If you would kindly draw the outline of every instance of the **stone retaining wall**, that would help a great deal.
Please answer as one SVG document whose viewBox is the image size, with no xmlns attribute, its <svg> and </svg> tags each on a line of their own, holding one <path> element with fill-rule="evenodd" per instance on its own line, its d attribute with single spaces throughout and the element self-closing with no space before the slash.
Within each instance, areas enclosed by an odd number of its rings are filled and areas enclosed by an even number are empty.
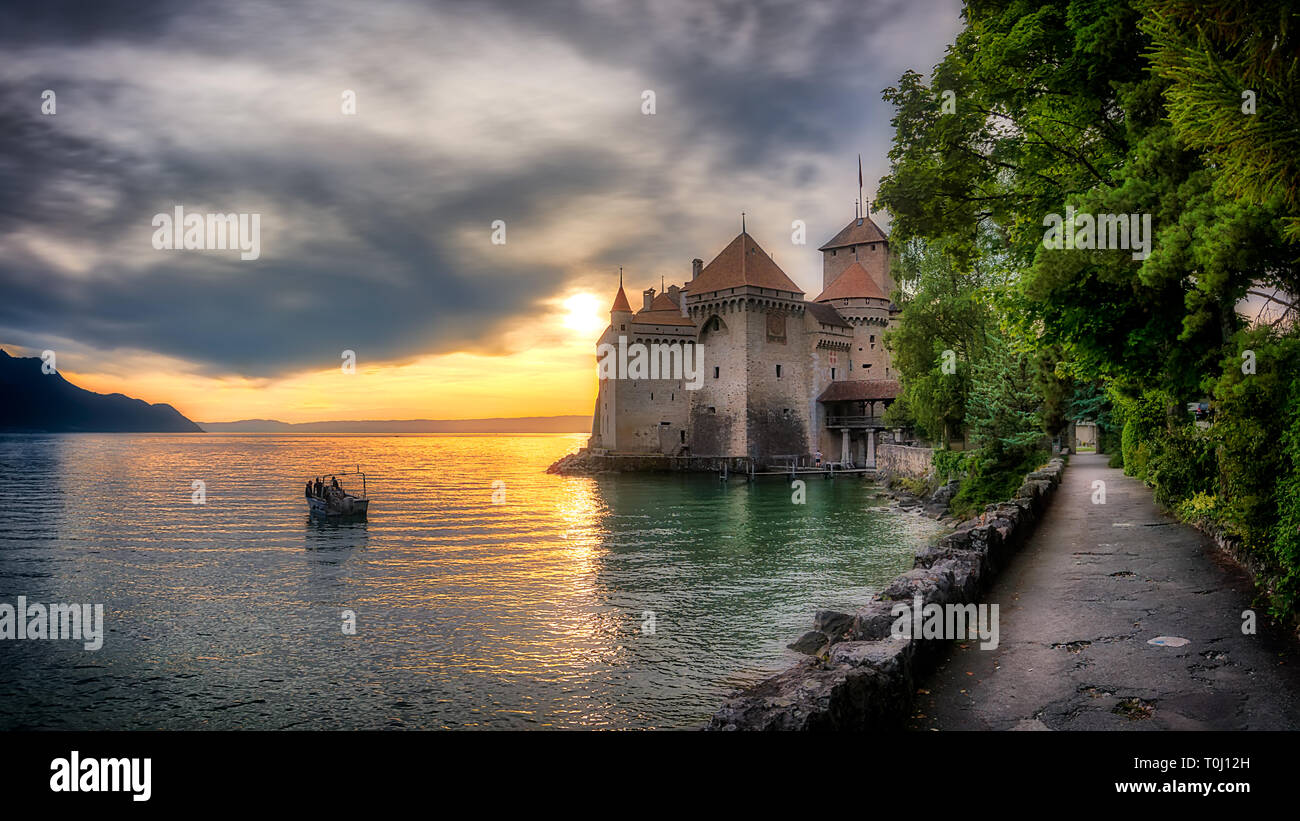
<svg viewBox="0 0 1300 821">
<path fill-rule="evenodd" d="M 915 678 L 929 669 L 947 642 L 935 640 L 891 638 L 892 608 L 897 601 L 912 602 L 918 594 L 924 604 L 975 604 L 994 576 L 1028 538 L 1060 481 L 1065 461 L 1057 456 L 1041 469 L 1028 475 L 1012 500 L 988 506 L 981 517 L 963 522 L 954 532 L 917 551 L 913 569 L 896 578 L 883 592 L 855 612 L 817 611 L 813 629 L 793 644 L 811 657 L 729 699 L 713 716 L 707 730 L 874 730 L 899 728 L 910 713 Z"/>
<path fill-rule="evenodd" d="M 878 471 L 894 476 L 904 476 L 919 479 L 928 477 L 933 471 L 933 450 L 929 448 L 914 447 L 892 444 L 880 444 L 876 450 L 876 467 Z"/>
</svg>

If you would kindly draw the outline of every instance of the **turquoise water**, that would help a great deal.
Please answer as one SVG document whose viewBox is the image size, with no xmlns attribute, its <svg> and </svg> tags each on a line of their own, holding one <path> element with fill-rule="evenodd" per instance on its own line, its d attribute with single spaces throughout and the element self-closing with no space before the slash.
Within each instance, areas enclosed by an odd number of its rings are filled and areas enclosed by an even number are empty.
<svg viewBox="0 0 1300 821">
<path fill-rule="evenodd" d="M 786 644 L 810 627 L 814 609 L 858 605 L 910 564 L 915 546 L 939 531 L 935 522 L 884 508 L 871 485 L 855 479 L 808 479 L 806 504 L 794 504 L 787 480 L 721 483 L 709 476 L 631 475 L 560 477 L 544 474 L 546 465 L 584 442 L 581 435 L 81 435 L 0 436 L 0 601 L 103 603 L 105 646 L 90 652 L 74 641 L 0 640 L 0 728 L 678 728 L 699 726 L 729 693 L 793 662 Z M 366 521 L 330 524 L 310 520 L 302 494 L 305 478 L 356 464 L 367 472 L 372 511 Z M 356 635 L 343 633 L 343 611 L 355 613 Z M 205 504 L 194 504 L 194 481 L 204 482 Z"/>
</svg>

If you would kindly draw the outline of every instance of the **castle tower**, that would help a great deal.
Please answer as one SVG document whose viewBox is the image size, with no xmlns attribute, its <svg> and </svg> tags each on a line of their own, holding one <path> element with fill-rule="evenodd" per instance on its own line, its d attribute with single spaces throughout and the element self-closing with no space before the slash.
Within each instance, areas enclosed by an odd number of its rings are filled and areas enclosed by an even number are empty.
<svg viewBox="0 0 1300 821">
<path fill-rule="evenodd" d="M 618 379 L 600 379 L 595 411 L 593 417 L 592 434 L 587 445 L 593 449 L 616 450 L 618 446 Z M 620 284 L 610 310 L 610 324 L 597 343 L 618 346 L 619 336 L 629 337 L 633 313 L 623 287 L 622 273 L 620 268 Z"/>
<path fill-rule="evenodd" d="M 876 380 L 895 379 L 883 340 L 883 332 L 888 329 L 891 319 L 891 301 L 881 288 L 876 278 L 857 260 L 849 263 L 823 292 L 813 301 L 834 306 L 838 312 L 854 329 L 853 343 L 844 377 L 851 380 Z"/>
<path fill-rule="evenodd" d="M 883 231 L 867 215 L 856 218 L 819 249 L 823 255 L 823 291 L 827 290 L 855 261 L 867 271 L 879 290 L 888 299 L 896 286 L 889 272 L 889 242 Z"/>
<path fill-rule="evenodd" d="M 835 381 L 819 394 L 818 403 L 827 421 L 827 434 L 823 436 L 823 447 L 836 448 L 832 430 L 838 430 L 840 458 L 858 464 L 874 465 L 876 443 L 885 409 L 898 395 L 900 389 L 883 337 L 897 311 L 890 300 L 895 284 L 890 274 L 888 240 L 870 217 L 858 217 L 822 247 L 824 290 L 814 301 L 833 307 L 853 329 L 844 381 Z"/>
<path fill-rule="evenodd" d="M 688 314 L 698 326 L 704 366 L 703 387 L 691 394 L 691 452 L 698 455 L 755 456 L 761 460 L 776 455 L 809 453 L 804 322 L 805 303 L 802 291 L 744 229 L 690 282 L 684 296 Z"/>
</svg>

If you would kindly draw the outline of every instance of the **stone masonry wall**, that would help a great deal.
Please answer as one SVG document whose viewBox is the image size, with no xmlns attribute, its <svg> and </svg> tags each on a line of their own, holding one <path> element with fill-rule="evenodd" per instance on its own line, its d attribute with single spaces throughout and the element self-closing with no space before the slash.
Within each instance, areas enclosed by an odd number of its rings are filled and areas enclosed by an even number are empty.
<svg viewBox="0 0 1300 821">
<path fill-rule="evenodd" d="M 876 466 L 879 471 L 894 476 L 903 476 L 920 479 L 929 476 L 933 469 L 933 450 L 926 448 L 912 447 L 893 444 L 882 444 L 877 447 L 876 456 Z"/>
</svg>

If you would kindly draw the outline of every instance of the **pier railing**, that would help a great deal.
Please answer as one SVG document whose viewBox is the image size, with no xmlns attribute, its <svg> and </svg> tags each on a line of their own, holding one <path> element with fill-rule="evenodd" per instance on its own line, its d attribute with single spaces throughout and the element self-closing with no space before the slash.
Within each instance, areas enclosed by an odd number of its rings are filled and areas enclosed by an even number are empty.
<svg viewBox="0 0 1300 821">
<path fill-rule="evenodd" d="M 883 416 L 858 416 L 838 415 L 828 417 L 826 423 L 827 428 L 886 428 Z"/>
</svg>

